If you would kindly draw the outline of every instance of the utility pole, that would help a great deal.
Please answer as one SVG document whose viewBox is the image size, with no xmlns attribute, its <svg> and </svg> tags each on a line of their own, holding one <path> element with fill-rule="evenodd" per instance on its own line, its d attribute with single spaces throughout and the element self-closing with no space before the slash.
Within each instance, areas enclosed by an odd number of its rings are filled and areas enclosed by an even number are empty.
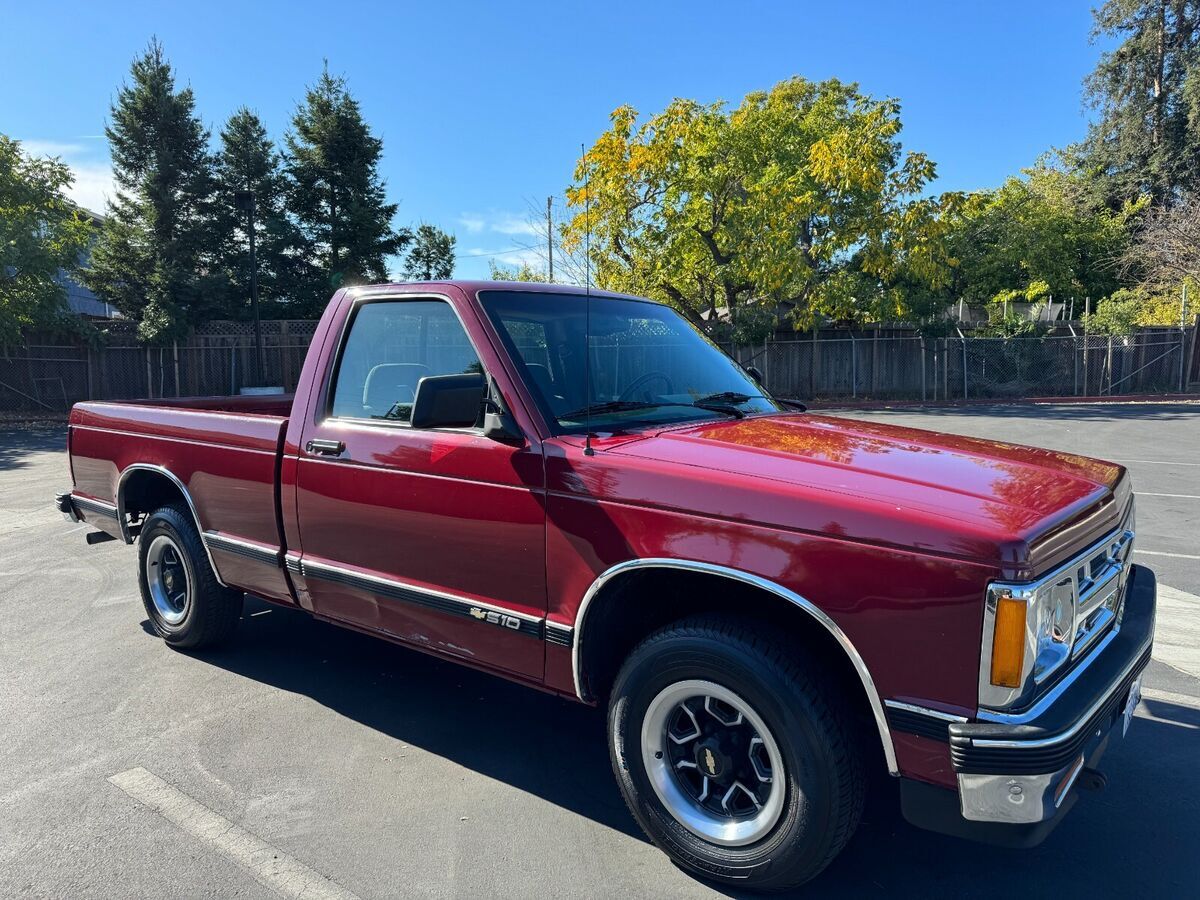
<svg viewBox="0 0 1200 900">
<path fill-rule="evenodd" d="M 548 256 L 548 279 L 552 284 L 554 280 L 553 245 L 553 238 L 552 215 L 551 211 L 552 203 L 552 197 L 548 196 L 546 203 L 546 220 L 547 234 Z"/>
<path fill-rule="evenodd" d="M 259 309 L 256 256 L 255 199 L 253 191 L 247 190 L 235 192 L 235 202 L 238 208 L 247 214 L 247 226 L 249 238 L 251 299 L 255 344 L 255 386 L 264 386 L 263 348 Z"/>
<path fill-rule="evenodd" d="M 1186 278 L 1182 285 L 1180 331 L 1180 354 L 1179 377 L 1179 388 L 1180 394 L 1184 392 L 1186 385 L 1186 328 L 1187 288 Z"/>
</svg>

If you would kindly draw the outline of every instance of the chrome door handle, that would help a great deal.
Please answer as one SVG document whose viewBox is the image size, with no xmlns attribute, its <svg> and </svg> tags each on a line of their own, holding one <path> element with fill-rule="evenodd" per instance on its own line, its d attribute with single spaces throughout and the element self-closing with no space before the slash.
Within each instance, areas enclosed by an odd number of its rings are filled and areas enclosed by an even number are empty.
<svg viewBox="0 0 1200 900">
<path fill-rule="evenodd" d="M 343 442 L 339 440 L 311 439 L 306 443 L 305 448 L 308 453 L 335 456 L 339 455 L 345 450 L 345 446 Z"/>
</svg>

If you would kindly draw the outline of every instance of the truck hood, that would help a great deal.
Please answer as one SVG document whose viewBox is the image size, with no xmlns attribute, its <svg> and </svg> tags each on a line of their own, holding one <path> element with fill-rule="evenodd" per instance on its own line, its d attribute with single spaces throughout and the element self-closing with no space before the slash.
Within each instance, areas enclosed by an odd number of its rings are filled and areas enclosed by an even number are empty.
<svg viewBox="0 0 1200 900">
<path fill-rule="evenodd" d="M 1122 466 L 1071 454 L 882 424 L 815 415 L 776 415 L 724 421 L 665 431 L 610 448 L 613 454 L 706 470 L 705 480 L 730 492 L 722 505 L 734 518 L 749 517 L 770 524 L 954 554 L 1027 568 L 1038 564 L 1033 556 L 1040 544 L 1057 557 L 1069 549 L 1051 539 L 1056 531 L 1070 530 L 1073 545 L 1093 538 L 1101 527 L 1113 527 L 1128 494 Z M 752 497 L 763 490 L 774 497 L 775 503 L 756 503 Z"/>
</svg>

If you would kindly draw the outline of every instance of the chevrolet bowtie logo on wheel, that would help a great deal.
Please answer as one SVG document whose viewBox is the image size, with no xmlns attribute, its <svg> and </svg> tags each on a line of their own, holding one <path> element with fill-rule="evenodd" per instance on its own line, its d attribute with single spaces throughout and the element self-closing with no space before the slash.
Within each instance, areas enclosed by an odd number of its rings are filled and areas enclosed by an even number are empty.
<svg viewBox="0 0 1200 900">
<path fill-rule="evenodd" d="M 716 775 L 717 771 L 716 761 L 710 748 L 705 748 L 705 765 L 709 775 Z"/>
</svg>

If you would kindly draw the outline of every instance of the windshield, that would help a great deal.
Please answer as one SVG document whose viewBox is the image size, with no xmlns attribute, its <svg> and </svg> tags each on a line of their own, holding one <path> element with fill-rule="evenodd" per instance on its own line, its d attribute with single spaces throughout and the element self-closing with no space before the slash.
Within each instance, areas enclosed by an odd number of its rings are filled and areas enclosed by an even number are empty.
<svg viewBox="0 0 1200 900">
<path fill-rule="evenodd" d="M 589 411 L 592 431 L 615 432 L 637 427 L 736 417 L 784 410 L 753 379 L 673 309 L 646 301 L 594 297 L 590 299 L 589 393 L 584 363 L 586 305 L 583 296 L 545 292 L 487 291 L 480 293 L 480 301 L 549 421 L 562 433 L 584 433 Z"/>
</svg>

